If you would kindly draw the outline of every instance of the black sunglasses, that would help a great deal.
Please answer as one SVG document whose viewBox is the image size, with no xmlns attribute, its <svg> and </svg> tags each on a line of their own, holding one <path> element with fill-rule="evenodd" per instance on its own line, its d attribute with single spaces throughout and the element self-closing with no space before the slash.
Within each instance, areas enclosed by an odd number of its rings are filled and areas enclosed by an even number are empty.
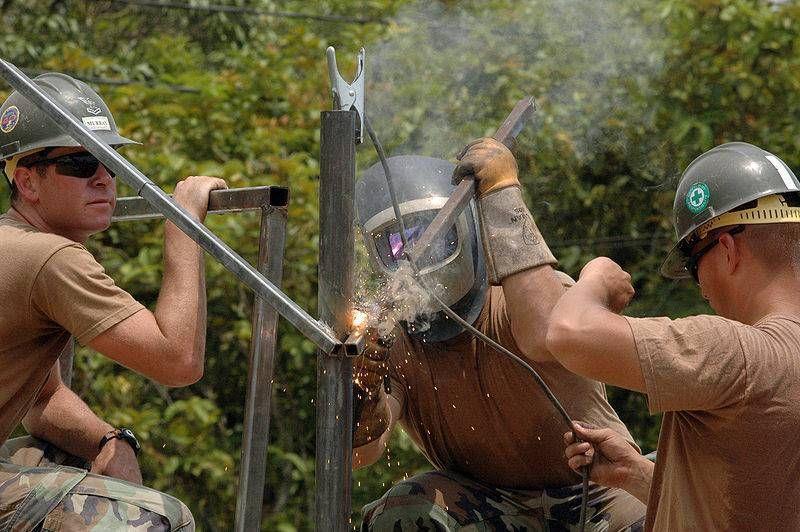
<svg viewBox="0 0 800 532">
<path fill-rule="evenodd" d="M 686 260 L 686 268 L 689 272 L 696 283 L 699 283 L 699 277 L 698 273 L 700 259 L 706 254 L 716 245 L 723 234 L 728 234 L 732 235 L 741 232 L 745 229 L 745 225 L 739 225 L 732 228 L 731 230 L 722 232 L 717 235 L 704 246 Z"/>
<path fill-rule="evenodd" d="M 56 171 L 61 174 L 74 177 L 87 179 L 93 177 L 102 163 L 93 155 L 88 152 L 76 152 L 50 158 L 34 159 L 31 161 L 20 161 L 19 166 L 30 167 L 52 164 L 56 166 Z M 115 178 L 115 174 L 112 171 L 107 169 L 110 176 Z"/>
</svg>

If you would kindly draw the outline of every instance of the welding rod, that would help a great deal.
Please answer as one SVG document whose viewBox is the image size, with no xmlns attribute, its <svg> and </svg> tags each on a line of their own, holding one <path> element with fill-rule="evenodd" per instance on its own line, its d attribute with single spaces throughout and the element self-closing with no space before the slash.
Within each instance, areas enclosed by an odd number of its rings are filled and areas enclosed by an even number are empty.
<svg viewBox="0 0 800 532">
<path fill-rule="evenodd" d="M 329 328 L 312 317 L 206 227 L 194 218 L 132 164 L 104 142 L 73 115 L 51 99 L 48 95 L 14 65 L 0 58 L 0 75 L 15 89 L 51 118 L 57 125 L 94 155 L 111 171 L 121 178 L 143 198 L 246 285 L 262 298 L 326 354 L 331 353 L 342 344 Z"/>
<path fill-rule="evenodd" d="M 466 176 L 458 185 L 423 234 L 411 247 L 408 254 L 412 262 L 416 264 L 423 254 L 436 240 L 447 232 L 474 195 L 475 189 L 474 179 Z M 510 149 L 513 145 L 514 140 L 535 110 L 535 102 L 531 96 L 520 100 L 492 137 Z"/>
</svg>

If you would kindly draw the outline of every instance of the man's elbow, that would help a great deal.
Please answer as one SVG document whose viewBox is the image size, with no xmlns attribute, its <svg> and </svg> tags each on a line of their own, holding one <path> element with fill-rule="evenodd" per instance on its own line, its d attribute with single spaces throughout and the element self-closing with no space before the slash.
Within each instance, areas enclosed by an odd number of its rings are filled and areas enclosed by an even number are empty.
<svg viewBox="0 0 800 532">
<path fill-rule="evenodd" d="M 181 387 L 188 386 L 197 382 L 203 377 L 204 371 L 204 357 L 202 353 L 189 352 L 187 353 L 179 353 L 172 359 L 173 363 L 166 362 L 167 372 L 158 379 L 159 383 L 171 387 Z"/>
<path fill-rule="evenodd" d="M 579 323 L 574 320 L 568 319 L 551 319 L 547 331 L 545 341 L 546 348 L 552 355 L 557 360 L 565 367 L 571 371 L 575 372 L 579 369 L 580 355 L 582 351 L 583 339 L 586 333 L 582 329 Z"/>
</svg>

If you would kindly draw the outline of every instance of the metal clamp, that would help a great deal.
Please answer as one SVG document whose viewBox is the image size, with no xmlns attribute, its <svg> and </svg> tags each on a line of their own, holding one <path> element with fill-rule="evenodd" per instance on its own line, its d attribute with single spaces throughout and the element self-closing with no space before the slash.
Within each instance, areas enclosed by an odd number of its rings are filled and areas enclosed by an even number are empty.
<svg viewBox="0 0 800 532">
<path fill-rule="evenodd" d="M 365 107 L 365 94 L 364 65 L 365 49 L 361 48 L 357 57 L 356 76 L 352 83 L 345 82 L 338 70 L 334 46 L 329 46 L 326 51 L 329 75 L 333 97 L 333 106 L 335 110 L 355 110 L 358 115 L 358 121 L 355 139 L 358 144 L 363 142 Z"/>
</svg>

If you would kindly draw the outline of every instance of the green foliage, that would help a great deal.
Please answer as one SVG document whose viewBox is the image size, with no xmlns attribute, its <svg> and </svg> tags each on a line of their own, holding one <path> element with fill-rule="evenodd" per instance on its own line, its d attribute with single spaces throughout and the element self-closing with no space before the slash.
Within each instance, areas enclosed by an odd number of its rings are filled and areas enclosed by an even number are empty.
<svg viewBox="0 0 800 532">
<path fill-rule="evenodd" d="M 223 176 L 232 187 L 278 184 L 291 188 L 283 287 L 300 305 L 315 314 L 318 231 L 319 111 L 331 107 L 323 50 L 336 45 L 342 72 L 351 77 L 355 54 L 362 44 L 367 48 L 368 111 L 387 151 L 452 157 L 471 138 L 491 133 L 521 96 L 533 95 L 539 105 L 535 121 L 520 137 L 517 153 L 527 194 L 542 231 L 567 272 L 575 276 L 590 257 L 607 254 L 632 273 L 638 294 L 629 314 L 681 316 L 709 310 L 692 286 L 664 281 L 656 272 L 672 241 L 670 218 L 673 185 L 682 168 L 697 154 L 724 140 L 744 140 L 769 148 L 796 169 L 800 163 L 800 23 L 800 4 L 775 5 L 759 0 L 649 0 L 633 2 L 558 0 L 433 1 L 423 4 L 406 0 L 327 0 L 311 3 L 294 0 L 227 0 L 230 5 L 388 19 L 388 24 L 342 24 L 298 19 L 134 7 L 108 1 L 5 1 L 0 6 L 6 32 L 0 33 L 0 56 L 32 71 L 61 70 L 96 83 L 126 135 L 144 144 L 123 151 L 145 174 L 169 191 L 185 175 L 206 173 Z M 133 426 L 142 436 L 145 482 L 183 498 L 204 530 L 228 530 L 232 525 L 242 427 L 252 296 L 216 263 L 208 263 L 209 336 L 205 378 L 187 389 L 166 389 L 80 349 L 74 387 L 101 416 L 116 424 Z M 276 369 L 263 529 L 287 531 L 313 529 L 315 354 L 313 345 L 282 321 Z M 148 305 L 154 305 L 162 272 L 160 223 L 119 223 L 90 243 L 116 281 Z M 378 496 L 392 483 L 428 466 L 405 435 L 395 434 L 389 454 L 376 465 L 354 473 L 354 509 Z M 644 396 L 611 388 L 610 398 L 645 451 L 655 448 L 659 419 L 648 415 Z M 250 261 L 257 257 L 258 220 L 251 215 L 210 218 L 209 225 Z M 371 148 L 359 149 L 359 168 L 376 162 Z M 120 86 L 97 80 L 133 80 Z"/>
</svg>

